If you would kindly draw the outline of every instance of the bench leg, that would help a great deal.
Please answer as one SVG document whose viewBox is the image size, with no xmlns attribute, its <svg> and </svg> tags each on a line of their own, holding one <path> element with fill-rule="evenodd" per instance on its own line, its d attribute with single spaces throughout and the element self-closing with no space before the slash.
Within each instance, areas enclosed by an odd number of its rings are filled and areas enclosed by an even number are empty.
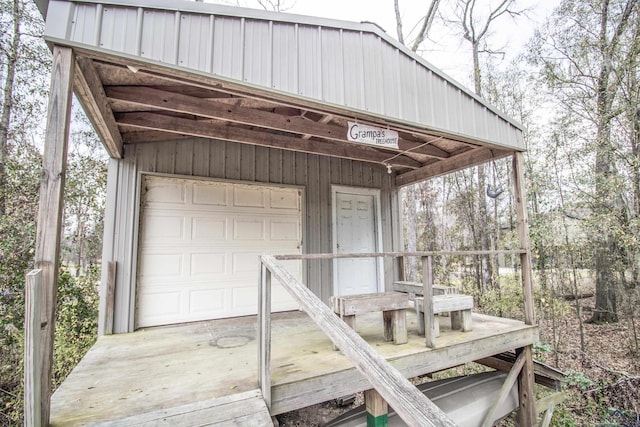
<svg viewBox="0 0 640 427">
<path fill-rule="evenodd" d="M 451 325 L 453 331 L 459 329 L 465 332 L 471 331 L 472 329 L 471 310 L 463 310 L 451 312 Z"/>
<path fill-rule="evenodd" d="M 440 328 L 439 315 L 434 315 L 432 324 L 434 336 L 436 338 L 440 336 Z"/>
<path fill-rule="evenodd" d="M 354 315 L 340 315 L 336 313 L 349 327 L 355 331 L 356 329 L 356 325 L 355 320 L 356 316 Z M 334 343 L 333 348 L 334 352 L 340 350 L 335 345 Z"/>
<path fill-rule="evenodd" d="M 450 313 L 451 319 L 451 329 L 454 330 L 462 329 L 462 312 L 460 311 L 454 311 Z"/>
<path fill-rule="evenodd" d="M 393 321 L 393 311 L 382 311 L 383 318 L 383 322 L 384 340 L 386 342 L 394 340 Z"/>
<path fill-rule="evenodd" d="M 425 334 L 425 330 L 424 313 L 423 311 L 416 309 L 417 320 L 417 324 L 418 334 L 423 335 Z"/>
<path fill-rule="evenodd" d="M 384 335 L 385 341 L 392 341 L 393 339 L 394 344 L 404 344 L 408 342 L 406 319 L 406 309 L 400 309 L 398 310 L 393 310 L 383 311 Z"/>
</svg>

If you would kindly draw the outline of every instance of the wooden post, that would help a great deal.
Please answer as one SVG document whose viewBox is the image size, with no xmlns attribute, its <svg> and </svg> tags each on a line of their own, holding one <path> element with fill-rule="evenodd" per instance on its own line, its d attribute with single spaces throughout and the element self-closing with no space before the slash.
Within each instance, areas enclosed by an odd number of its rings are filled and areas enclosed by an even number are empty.
<svg viewBox="0 0 640 427">
<path fill-rule="evenodd" d="M 117 262 L 111 260 L 107 265 L 107 277 L 105 297 L 105 307 L 103 315 L 103 321 L 104 329 L 103 334 L 108 335 L 113 333 L 114 314 L 115 294 L 115 287 L 117 267 Z"/>
<path fill-rule="evenodd" d="M 426 346 L 430 348 L 435 348 L 435 342 L 436 334 L 434 324 L 435 319 L 433 307 L 433 259 L 431 255 L 422 257 L 423 278 L 423 302 L 424 320 L 425 338 Z"/>
<path fill-rule="evenodd" d="M 41 385 L 42 425 L 49 425 L 49 418 L 55 325 L 55 314 L 57 295 L 61 226 L 63 211 L 64 188 L 66 169 L 68 139 L 74 64 L 74 56 L 71 48 L 56 45 L 53 49 L 53 62 L 46 128 L 37 228 L 35 258 L 35 267 L 42 270 L 43 292 L 42 296 L 43 310 L 42 314 L 43 332 L 41 338 Z"/>
<path fill-rule="evenodd" d="M 271 375 L 270 371 L 271 351 L 271 274 L 270 270 L 261 262 L 259 286 L 258 317 L 258 329 L 259 337 L 258 344 L 259 376 L 258 380 L 267 408 L 271 409 Z"/>
<path fill-rule="evenodd" d="M 388 404 L 375 389 L 371 389 L 364 392 L 365 404 L 367 415 L 367 427 L 388 427 Z"/>
<path fill-rule="evenodd" d="M 24 387 L 24 427 L 40 427 L 42 424 L 42 409 L 40 404 L 41 394 L 41 377 L 40 373 L 41 365 L 40 355 L 41 323 L 42 281 L 42 274 L 41 270 L 33 270 L 26 275 L 25 296 L 25 310 Z"/>
<path fill-rule="evenodd" d="M 529 325 L 534 325 L 536 321 L 535 316 L 532 277 L 532 268 L 530 252 L 530 244 L 527 207 L 527 195 L 525 186 L 524 167 L 524 156 L 522 152 L 514 152 L 513 159 L 514 190 L 517 218 L 517 225 L 521 248 L 525 251 L 520 257 L 521 261 L 521 270 L 523 286 L 524 308 L 524 322 Z M 518 350 L 523 353 L 524 365 L 518 378 L 519 386 L 519 399 L 518 424 L 522 426 L 536 426 L 534 369 L 531 345 Z"/>
</svg>

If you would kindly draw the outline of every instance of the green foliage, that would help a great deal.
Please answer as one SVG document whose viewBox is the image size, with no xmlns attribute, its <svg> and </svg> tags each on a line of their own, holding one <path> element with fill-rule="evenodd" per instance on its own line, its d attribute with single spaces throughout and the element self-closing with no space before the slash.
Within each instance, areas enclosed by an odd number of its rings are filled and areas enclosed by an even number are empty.
<svg viewBox="0 0 640 427">
<path fill-rule="evenodd" d="M 97 336 L 98 300 L 99 270 L 91 269 L 86 276 L 73 277 L 67 272 L 61 272 L 59 279 L 56 330 L 56 337 L 54 353 L 54 375 L 53 384 L 56 388 L 67 376 L 93 344 Z"/>
<path fill-rule="evenodd" d="M 583 391 L 589 388 L 594 385 L 594 381 L 590 379 L 582 372 L 574 370 L 568 370 L 565 372 L 566 376 L 566 381 L 567 385 L 577 387 Z"/>
</svg>

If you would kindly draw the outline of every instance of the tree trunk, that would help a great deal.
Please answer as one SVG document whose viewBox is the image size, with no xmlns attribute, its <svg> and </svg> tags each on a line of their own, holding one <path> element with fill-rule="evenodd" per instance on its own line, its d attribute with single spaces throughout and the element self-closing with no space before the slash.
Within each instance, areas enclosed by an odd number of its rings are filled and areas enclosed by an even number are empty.
<svg viewBox="0 0 640 427">
<path fill-rule="evenodd" d="M 17 59 L 20 41 L 20 7 L 19 0 L 13 0 L 12 11 L 12 15 L 13 21 L 11 39 L 6 55 L 6 74 L 4 84 L 2 108 L 0 116 L 0 220 L 6 212 L 6 197 L 5 192 L 7 187 L 6 182 L 6 163 L 8 155 L 8 149 L 9 129 L 11 121 L 11 117 L 13 98 L 13 92 Z"/>
</svg>

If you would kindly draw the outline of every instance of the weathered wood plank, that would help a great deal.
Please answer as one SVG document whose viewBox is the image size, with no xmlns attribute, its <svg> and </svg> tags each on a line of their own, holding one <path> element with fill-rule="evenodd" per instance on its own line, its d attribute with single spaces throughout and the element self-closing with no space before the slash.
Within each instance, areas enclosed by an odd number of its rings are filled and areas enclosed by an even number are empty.
<svg viewBox="0 0 640 427">
<path fill-rule="evenodd" d="M 299 303 L 303 309 L 364 375 L 387 402 L 392 405 L 400 417 L 410 426 L 454 426 L 453 422 L 401 374 L 368 345 L 364 340 L 345 324 L 337 318 L 333 312 L 305 287 L 296 280 L 287 270 L 283 268 L 270 256 L 261 256 L 262 262 Z"/>
<path fill-rule="evenodd" d="M 124 153 L 123 148 L 123 142 L 111 108 L 105 94 L 99 75 L 93 64 L 93 60 L 79 56 L 76 61 L 75 86 L 76 93 L 87 114 L 88 117 L 92 118 L 94 128 L 100 136 L 107 151 L 112 158 L 122 158 Z"/>
<path fill-rule="evenodd" d="M 61 227 L 62 222 L 67 155 L 72 86 L 74 71 L 74 55 L 72 50 L 66 47 L 54 46 L 50 94 L 48 107 L 43 160 L 43 170 L 41 182 L 36 241 L 35 267 L 42 270 L 43 293 L 42 320 L 44 328 L 41 338 L 41 386 L 42 424 L 48 425 L 49 419 L 55 323 Z"/>
<path fill-rule="evenodd" d="M 268 409 L 271 407 L 271 282 L 271 273 L 262 263 L 260 267 L 258 301 L 258 332 L 259 336 L 258 345 L 258 370 L 258 383 Z"/>
<path fill-rule="evenodd" d="M 490 427 L 494 424 L 496 412 L 507 396 L 517 380 L 518 376 L 524 365 L 525 360 L 524 358 L 524 354 L 521 354 L 516 360 L 506 378 L 494 403 L 486 414 L 481 427 Z"/>
<path fill-rule="evenodd" d="M 107 276 L 105 298 L 105 308 L 103 316 L 103 321 L 104 329 L 103 333 L 108 335 L 113 333 L 114 317 L 115 294 L 115 290 L 117 266 L 117 262 L 111 260 L 107 265 Z"/>
<path fill-rule="evenodd" d="M 405 309 L 409 307 L 408 295 L 404 294 L 392 292 L 383 292 L 385 293 L 363 294 L 344 296 L 335 296 L 331 298 L 337 302 L 334 306 L 337 308 L 337 313 L 344 315 L 355 315 L 369 312 Z"/>
<path fill-rule="evenodd" d="M 527 194 L 525 185 L 524 164 L 524 156 L 522 152 L 514 152 L 512 162 L 514 181 L 514 194 L 517 217 L 517 226 L 520 242 L 520 246 L 525 252 L 520 254 L 524 304 L 524 322 L 530 325 L 535 324 L 535 306 L 532 279 L 532 267 L 531 263 L 529 230 L 527 208 Z M 525 354 L 525 366 L 519 378 L 519 393 L 520 409 L 518 413 L 518 419 L 521 425 L 534 425 L 536 421 L 535 407 L 534 370 L 531 345 L 522 349 Z"/>
<path fill-rule="evenodd" d="M 97 427 L 118 427 L 139 426 L 144 427 L 181 425 L 190 426 L 229 425 L 247 427 L 273 425 L 270 415 L 259 390 L 251 391 L 170 408 L 164 409 L 111 421 L 101 422 L 92 424 Z"/>
<path fill-rule="evenodd" d="M 173 133 L 209 138 L 222 139 L 235 142 L 264 146 L 344 158 L 366 162 L 381 163 L 387 162 L 396 166 L 415 168 L 419 167 L 420 163 L 406 156 L 399 156 L 390 161 L 388 153 L 381 152 L 373 148 L 351 144 L 343 144 L 332 141 L 303 140 L 289 136 L 273 134 L 230 126 L 207 120 L 195 120 L 152 113 L 122 113 L 117 119 L 117 123 L 144 129 L 161 130 Z"/>
<path fill-rule="evenodd" d="M 445 295 L 434 295 L 432 298 L 432 306 L 433 314 L 438 314 L 464 310 L 469 310 L 473 309 L 473 297 L 469 295 L 455 294 L 449 294 Z M 424 297 L 416 297 L 415 301 L 416 303 L 416 311 L 424 311 Z"/>
<path fill-rule="evenodd" d="M 440 334 L 436 329 L 435 323 L 433 297 L 433 261 L 432 256 L 429 255 L 422 257 L 423 287 L 423 306 L 425 339 L 426 346 L 430 348 L 435 348 L 435 337 Z"/>
<path fill-rule="evenodd" d="M 508 151 L 504 151 L 494 148 L 476 148 L 440 161 L 434 162 L 422 167 L 396 176 L 395 182 L 398 187 L 409 185 L 423 180 L 437 177 L 460 169 L 467 168 L 481 164 L 491 160 L 506 157 L 512 153 Z"/>
<path fill-rule="evenodd" d="M 220 102 L 213 99 L 205 99 L 149 87 L 131 86 L 112 86 L 105 89 L 109 98 L 148 108 L 158 109 L 180 113 L 197 115 L 203 117 L 228 121 L 272 130 L 290 132 L 299 134 L 301 139 L 306 140 L 308 135 L 347 143 L 347 126 L 314 121 L 300 116 L 291 116 L 274 113 L 267 111 Z M 413 142 L 400 138 L 398 142 L 399 151 L 410 151 L 436 158 L 446 158 L 451 157 L 449 153 L 433 145 Z"/>
<path fill-rule="evenodd" d="M 467 256 L 490 255 L 498 255 L 502 254 L 509 255 L 519 255 L 525 252 L 524 250 L 474 250 L 472 251 L 439 251 L 417 252 L 386 252 L 364 253 L 343 253 L 339 254 L 333 253 L 288 254 L 274 255 L 275 260 L 315 259 L 350 258 L 368 258 L 375 257 L 392 258 L 404 256 L 424 257 L 425 256 Z"/>
<path fill-rule="evenodd" d="M 421 296 L 423 293 L 423 283 L 404 281 L 394 281 L 392 285 L 394 292 L 403 292 L 408 294 L 419 295 Z M 434 296 L 437 295 L 456 294 L 458 290 L 454 287 L 434 284 L 432 288 Z"/>
<path fill-rule="evenodd" d="M 41 366 L 40 355 L 42 296 L 42 274 L 41 270 L 33 270 L 26 275 L 25 292 L 25 336 L 24 340 L 25 344 L 24 353 L 24 427 L 40 427 L 42 424 L 42 409 L 40 404 L 41 394 L 41 377 L 40 372 Z"/>
<path fill-rule="evenodd" d="M 367 427 L 386 427 L 388 424 L 388 404 L 375 389 L 365 390 L 364 396 L 367 415 Z"/>
</svg>

